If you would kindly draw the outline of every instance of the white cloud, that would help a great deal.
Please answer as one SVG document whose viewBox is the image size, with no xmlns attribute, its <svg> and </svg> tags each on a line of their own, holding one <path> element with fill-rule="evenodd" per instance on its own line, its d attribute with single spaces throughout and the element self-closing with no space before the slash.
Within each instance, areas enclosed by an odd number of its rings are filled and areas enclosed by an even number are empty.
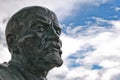
<svg viewBox="0 0 120 80">
<path fill-rule="evenodd" d="M 115 7 L 115 11 L 117 12 L 120 11 L 120 7 Z"/>
<path fill-rule="evenodd" d="M 7 47 L 2 46 L 4 47 L 0 46 L 0 63 L 4 62 L 5 61 L 9 61 L 11 58 L 11 56 L 9 52 L 6 48 Z M 1 45 L 1 44 L 0 43 L 0 45 Z"/>
<path fill-rule="evenodd" d="M 111 68 L 104 71 L 102 76 L 101 79 L 102 80 L 113 80 L 111 79 L 116 80 L 120 80 L 115 77 L 116 75 L 120 75 L 120 68 L 115 67 L 117 68 L 115 68 Z"/>
<path fill-rule="evenodd" d="M 67 77 L 63 79 L 66 80 L 97 80 L 98 76 L 99 77 L 97 73 L 99 72 L 95 70 L 94 71 L 87 69 L 83 67 L 78 67 L 80 68 L 75 68 L 70 71 L 66 76 Z"/>
<path fill-rule="evenodd" d="M 84 58 L 85 59 L 80 59 L 80 64 L 82 60 L 83 64 L 84 62 L 84 67 L 86 67 L 86 66 L 90 68 L 90 66 L 94 65 L 92 64 L 97 64 L 103 66 L 103 68 L 108 68 L 106 69 L 107 71 L 107 72 L 105 72 L 101 73 L 104 75 L 100 77 L 102 78 L 98 78 L 101 80 L 111 80 L 111 78 L 114 78 L 110 76 L 117 75 L 120 69 L 119 67 L 120 65 L 119 60 L 120 62 L 120 43 L 119 45 L 120 38 L 119 25 L 119 21 L 111 21 L 105 20 L 105 21 L 110 23 L 112 25 L 109 31 L 109 28 L 107 32 L 106 28 L 103 32 L 103 30 L 96 34 L 91 34 L 96 36 L 91 36 L 90 34 L 90 38 L 87 39 L 89 44 L 94 46 L 97 49 L 91 53 Z M 113 68 L 117 68 L 113 70 L 112 70 Z M 94 79 L 92 80 L 96 80 L 98 79 Z M 109 73 L 108 71 L 110 70 L 110 71 Z M 100 69 L 99 72 L 101 71 Z M 84 80 L 86 80 L 85 78 Z"/>
<path fill-rule="evenodd" d="M 103 66 L 105 67 L 103 68 L 110 68 L 120 66 L 120 65 L 119 61 L 112 61 L 111 59 L 109 60 L 105 60 L 101 61 L 100 65 Z"/>
<path fill-rule="evenodd" d="M 59 68 L 55 68 L 50 71 L 48 76 L 46 77 L 50 80 L 61 80 L 65 78 L 67 76 L 65 75 L 69 73 L 69 69 L 66 65 L 65 63 Z M 61 76 L 61 74 L 62 74 L 62 75 Z"/>
<path fill-rule="evenodd" d="M 120 48 L 119 44 L 120 46 L 119 42 L 120 38 L 119 33 L 120 35 L 119 30 L 120 29 L 116 28 L 119 24 L 118 25 L 114 25 L 116 23 L 120 21 L 115 21 L 115 23 L 110 23 L 114 26 L 112 26 L 111 30 L 113 31 L 111 32 L 107 32 L 105 29 L 105 32 L 100 33 L 95 37 L 90 39 L 90 43 L 89 41 L 90 44 L 95 46 L 96 48 L 96 50 L 89 56 L 91 57 L 85 57 L 89 59 L 89 58 L 93 60 L 88 60 L 89 63 L 89 61 L 94 62 L 92 61 L 98 62 L 102 60 L 100 59 L 109 58 L 110 56 L 110 60 L 112 55 L 114 59 L 115 55 L 116 57 L 120 56 L 119 54 L 120 50 L 118 49 Z"/>
<path fill-rule="evenodd" d="M 63 45 L 62 49 L 64 54 L 62 55 L 63 57 L 63 59 L 65 59 L 70 55 L 74 53 L 76 53 L 76 51 L 80 50 L 81 46 L 85 45 L 87 43 L 83 43 L 86 41 L 84 40 L 81 39 L 81 40 L 73 38 L 64 34 L 63 35 L 62 33 L 61 38 Z"/>
</svg>

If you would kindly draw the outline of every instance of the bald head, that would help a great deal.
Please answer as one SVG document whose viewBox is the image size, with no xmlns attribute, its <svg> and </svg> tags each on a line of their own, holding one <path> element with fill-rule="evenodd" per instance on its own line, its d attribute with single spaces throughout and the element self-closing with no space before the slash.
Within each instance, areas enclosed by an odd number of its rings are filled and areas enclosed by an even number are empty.
<svg viewBox="0 0 120 80">
<path fill-rule="evenodd" d="M 8 47 L 11 53 L 12 52 L 13 54 L 12 49 L 12 48 L 17 46 L 10 45 L 14 43 L 10 43 L 14 41 L 15 43 L 19 38 L 20 37 L 24 35 L 22 33 L 26 31 L 30 26 L 31 28 L 31 26 L 35 21 L 36 19 L 41 22 L 43 22 L 49 25 L 52 23 L 53 24 L 57 26 L 59 26 L 58 23 L 58 21 L 55 14 L 53 12 L 46 8 L 35 6 L 31 7 L 27 7 L 22 9 L 18 12 L 12 16 L 8 23 L 6 28 L 6 32 L 4 33 L 6 33 L 6 37 L 8 45 Z"/>
</svg>

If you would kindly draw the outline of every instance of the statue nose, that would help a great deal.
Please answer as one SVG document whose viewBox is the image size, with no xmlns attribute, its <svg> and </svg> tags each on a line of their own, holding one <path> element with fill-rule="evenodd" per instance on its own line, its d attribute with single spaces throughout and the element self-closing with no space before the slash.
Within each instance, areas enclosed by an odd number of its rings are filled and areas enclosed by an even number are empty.
<svg viewBox="0 0 120 80">
<path fill-rule="evenodd" d="M 52 37 L 59 39 L 59 35 L 53 26 L 54 25 L 51 25 L 50 34 L 48 35 L 52 35 Z"/>
</svg>

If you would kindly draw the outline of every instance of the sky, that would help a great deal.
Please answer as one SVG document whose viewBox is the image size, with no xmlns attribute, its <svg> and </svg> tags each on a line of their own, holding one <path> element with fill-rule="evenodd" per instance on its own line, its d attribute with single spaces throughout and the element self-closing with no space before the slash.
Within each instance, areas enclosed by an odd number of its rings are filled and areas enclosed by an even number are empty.
<svg viewBox="0 0 120 80">
<path fill-rule="evenodd" d="M 58 18 L 60 25 L 62 29 L 61 39 L 63 44 L 62 49 L 63 52 L 62 57 L 63 61 L 64 59 L 64 64 L 59 68 L 55 68 L 49 72 L 47 76 L 48 80 L 120 80 L 120 42 L 119 44 L 120 38 L 120 0 L 0 0 L 0 63 L 5 62 L 3 61 L 8 61 L 12 58 L 8 50 L 6 45 L 5 36 L 4 31 L 5 33 L 5 27 L 7 22 L 13 14 L 22 8 L 28 6 L 36 6 L 34 5 L 46 7 L 51 10 L 55 12 Z"/>
</svg>

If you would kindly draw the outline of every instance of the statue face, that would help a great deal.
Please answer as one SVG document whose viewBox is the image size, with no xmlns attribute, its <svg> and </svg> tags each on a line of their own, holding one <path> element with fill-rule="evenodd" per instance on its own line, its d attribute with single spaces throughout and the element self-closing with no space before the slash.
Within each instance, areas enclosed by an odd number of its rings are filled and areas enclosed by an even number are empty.
<svg viewBox="0 0 120 80">
<path fill-rule="evenodd" d="M 60 41 L 59 37 L 61 33 L 61 30 L 59 26 L 52 24 L 54 23 L 49 22 L 45 19 L 43 20 L 39 19 L 35 19 L 37 20 L 32 21 L 28 28 L 22 33 L 22 37 L 18 40 L 19 45 L 18 45 L 20 53 L 23 53 L 24 57 L 27 58 L 28 62 L 29 62 L 33 65 L 39 68 L 45 69 L 46 70 L 50 70 L 51 68 L 61 66 L 63 62 L 61 58 L 62 51 L 60 50 L 62 45 L 61 40 Z"/>
</svg>

